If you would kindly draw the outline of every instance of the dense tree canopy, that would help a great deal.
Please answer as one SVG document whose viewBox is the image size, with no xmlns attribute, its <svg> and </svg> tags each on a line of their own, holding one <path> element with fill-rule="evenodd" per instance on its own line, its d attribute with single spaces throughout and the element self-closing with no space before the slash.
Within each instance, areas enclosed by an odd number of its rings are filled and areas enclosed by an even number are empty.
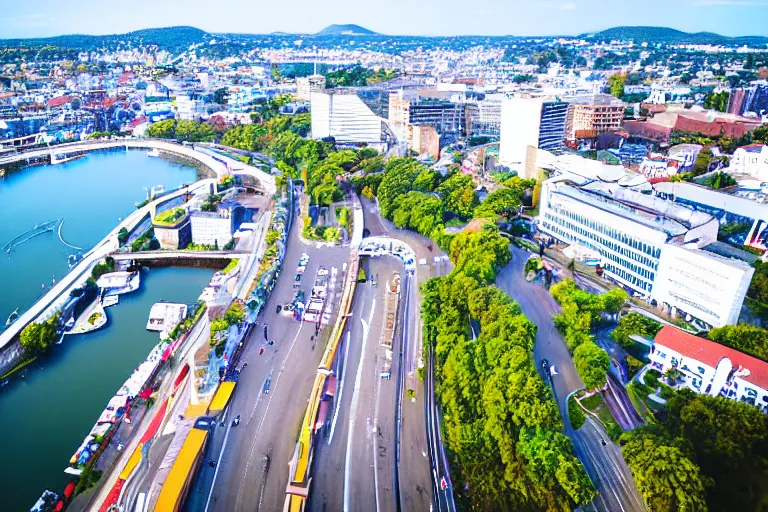
<svg viewBox="0 0 768 512">
<path fill-rule="evenodd" d="M 622 450 L 636 485 L 649 510 L 661 512 L 704 512 L 708 510 L 705 497 L 705 484 L 706 478 L 702 477 L 700 470 L 680 449 L 665 442 L 663 438 L 643 429 L 635 433 L 629 434 Z"/>
<path fill-rule="evenodd" d="M 746 324 L 738 325 L 727 325 L 720 328 L 716 328 L 711 330 L 708 335 L 711 340 L 723 345 L 748 354 L 766 361 L 768 361 L 768 330 L 758 327 Z"/>
<path fill-rule="evenodd" d="M 21 345 L 29 356 L 36 356 L 46 351 L 57 340 L 56 329 L 51 321 L 39 323 L 30 323 L 22 330 L 19 337 Z"/>
<path fill-rule="evenodd" d="M 587 390 L 592 390 L 602 388 L 606 383 L 606 379 L 610 364 L 610 358 L 606 351 L 602 349 L 591 341 L 585 341 L 575 348 L 573 358 L 575 366 Z"/>
<path fill-rule="evenodd" d="M 677 391 L 668 401 L 665 419 L 657 426 L 640 428 L 623 435 L 621 441 L 625 457 L 641 492 L 651 510 L 706 510 L 698 497 L 702 494 L 698 480 L 703 482 L 708 510 L 765 510 L 768 505 L 768 420 L 761 410 L 749 404 L 722 397 L 695 394 L 690 390 Z M 673 447 L 680 451 L 663 454 L 665 462 L 656 462 L 652 456 L 660 447 Z M 684 507 L 683 497 L 697 497 Z M 659 508 L 650 507 L 650 503 L 660 503 Z"/>
<path fill-rule="evenodd" d="M 587 389 L 595 389 L 605 384 L 610 363 L 610 358 L 606 352 L 592 342 L 591 330 L 602 317 L 604 313 L 615 314 L 619 311 L 628 297 L 625 291 L 617 288 L 600 295 L 592 294 L 578 288 L 573 280 L 567 278 L 551 287 L 550 292 L 555 301 L 562 306 L 562 311 L 552 319 L 561 333 L 569 351 L 573 354 L 576 368 Z"/>
<path fill-rule="evenodd" d="M 634 312 L 630 312 L 625 316 L 620 319 L 616 327 L 611 333 L 612 338 L 616 343 L 625 348 L 630 347 L 633 343 L 629 336 L 634 335 L 638 335 L 650 340 L 652 340 L 661 328 L 661 324 L 643 315 Z"/>
<path fill-rule="evenodd" d="M 457 235 L 450 244 L 450 253 L 456 267 L 450 276 L 428 280 L 423 286 L 422 314 L 426 340 L 434 346 L 437 390 L 444 412 L 444 437 L 468 487 L 468 491 L 459 490 L 463 485 L 456 486 L 458 496 L 469 508 L 477 510 L 571 510 L 576 506 L 590 502 L 594 496 L 594 489 L 569 440 L 562 432 L 560 416 L 550 390 L 537 373 L 531 356 L 537 328 L 521 314 L 520 307 L 498 288 L 484 285 L 494 280 L 496 270 L 509 259 L 508 243 L 494 228 L 481 231 Z M 474 342 L 469 331 L 470 318 L 479 323 L 480 331 Z"/>
</svg>

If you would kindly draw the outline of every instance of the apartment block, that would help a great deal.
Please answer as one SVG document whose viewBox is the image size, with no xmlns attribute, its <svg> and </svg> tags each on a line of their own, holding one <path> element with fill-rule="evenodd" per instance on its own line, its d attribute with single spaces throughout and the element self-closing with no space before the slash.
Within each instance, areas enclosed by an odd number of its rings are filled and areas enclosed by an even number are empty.
<svg viewBox="0 0 768 512">
<path fill-rule="evenodd" d="M 625 104 L 613 96 L 605 94 L 574 97 L 566 99 L 569 105 L 566 121 L 566 140 L 573 141 L 580 139 L 592 138 L 602 133 L 613 131 L 621 127 L 625 109 Z"/>
</svg>

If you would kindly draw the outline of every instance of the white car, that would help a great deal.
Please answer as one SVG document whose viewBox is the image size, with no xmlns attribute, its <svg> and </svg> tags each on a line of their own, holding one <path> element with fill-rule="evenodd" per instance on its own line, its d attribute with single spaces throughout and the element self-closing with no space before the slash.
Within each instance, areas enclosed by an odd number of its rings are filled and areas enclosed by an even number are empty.
<svg viewBox="0 0 768 512">
<path fill-rule="evenodd" d="M 419 264 L 422 266 L 426 266 L 428 264 L 427 259 L 423 258 L 419 260 Z"/>
</svg>

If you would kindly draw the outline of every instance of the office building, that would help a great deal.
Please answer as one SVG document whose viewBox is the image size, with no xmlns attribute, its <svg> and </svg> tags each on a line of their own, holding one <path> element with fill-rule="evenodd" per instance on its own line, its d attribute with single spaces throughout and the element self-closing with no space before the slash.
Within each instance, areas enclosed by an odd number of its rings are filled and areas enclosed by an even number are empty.
<svg viewBox="0 0 768 512">
<path fill-rule="evenodd" d="M 367 105 L 351 90 L 332 89 L 311 94 L 311 118 L 312 138 L 319 139 L 333 137 L 338 145 L 353 145 L 366 144 L 377 149 L 385 149 L 388 145 L 390 138 L 385 124 L 385 120 L 375 115 Z"/>
<path fill-rule="evenodd" d="M 556 99 L 514 97 L 503 100 L 501 108 L 499 160 L 501 164 L 509 167 L 523 177 L 535 177 L 536 148 L 556 153 L 564 147 L 565 121 L 569 105 Z"/>
<path fill-rule="evenodd" d="M 736 323 L 754 269 L 743 261 L 716 255 L 705 247 L 716 242 L 719 224 L 716 218 L 706 213 L 613 183 L 562 175 L 543 182 L 538 223 L 540 231 L 558 240 L 599 256 L 604 275 L 634 294 L 653 304 L 667 308 L 671 314 L 689 315 L 704 324 L 717 327 Z"/>
<path fill-rule="evenodd" d="M 432 126 L 440 136 L 442 145 L 454 142 L 465 135 L 465 116 L 463 103 L 450 101 L 451 93 L 447 91 L 440 91 L 429 89 L 401 89 L 390 93 L 388 114 L 390 127 L 400 138 L 407 139 L 408 125 L 423 125 Z"/>
<path fill-rule="evenodd" d="M 579 96 L 566 99 L 569 105 L 566 121 L 566 139 L 570 141 L 597 137 L 599 134 L 616 130 L 621 128 L 626 106 L 622 101 L 608 94 L 597 94 L 586 96 Z"/>
<path fill-rule="evenodd" d="M 467 137 L 472 137 L 483 136 L 498 139 L 500 135 L 501 123 L 502 100 L 490 100 L 486 99 L 475 103 L 468 103 L 465 108 L 466 120 L 466 131 Z"/>
<path fill-rule="evenodd" d="M 679 371 L 680 375 L 676 380 L 676 386 L 687 388 L 697 393 L 723 397 L 747 403 L 759 407 L 764 413 L 768 408 L 768 363 L 701 337 L 693 335 L 671 326 L 664 326 L 655 337 L 651 351 L 648 356 L 652 367 L 663 373 L 673 368 Z"/>
<path fill-rule="evenodd" d="M 321 92 L 325 90 L 326 86 L 326 79 L 324 75 L 314 74 L 309 76 L 296 78 L 296 92 L 295 96 L 298 101 L 309 101 L 313 92 Z"/>
</svg>

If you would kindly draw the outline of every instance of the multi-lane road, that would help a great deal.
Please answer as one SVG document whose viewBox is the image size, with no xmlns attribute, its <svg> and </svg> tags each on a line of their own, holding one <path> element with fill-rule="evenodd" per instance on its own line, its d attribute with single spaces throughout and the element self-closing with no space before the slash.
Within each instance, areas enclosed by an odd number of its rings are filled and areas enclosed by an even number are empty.
<svg viewBox="0 0 768 512">
<path fill-rule="evenodd" d="M 188 511 L 270 511 L 282 509 L 288 477 L 288 464 L 292 457 L 299 428 L 324 347 L 317 344 L 316 324 L 294 320 L 291 314 L 276 311 L 276 305 L 290 302 L 296 289 L 293 278 L 302 253 L 306 252 L 311 257 L 300 286 L 308 296 L 318 267 L 338 268 L 337 290 L 328 292 L 334 296 L 333 313 L 337 312 L 343 278 L 340 266 L 348 260 L 349 248 L 321 247 L 304 244 L 299 240 L 295 224 L 290 233 L 282 274 L 254 328 L 246 341 L 239 362 L 241 370 L 238 385 L 229 405 L 220 418 L 220 424 L 211 437 L 204 462 L 189 493 L 185 507 Z M 241 419 L 239 426 L 232 426 L 232 419 L 239 415 Z M 264 332 L 266 324 L 268 337 L 274 344 L 265 343 Z"/>
<path fill-rule="evenodd" d="M 385 297 L 388 285 L 396 273 L 402 273 L 402 263 L 393 256 L 367 261 L 367 275 L 376 277 L 358 285 L 347 330 L 343 335 L 337 364 L 334 372 L 337 377 L 336 399 L 325 426 L 319 435 L 314 460 L 313 482 L 311 489 L 310 509 L 319 511 L 396 510 L 396 432 L 395 417 L 397 402 L 397 385 L 398 359 L 392 352 L 398 350 L 397 343 L 390 349 L 380 343 L 384 329 Z M 387 380 L 381 376 L 389 368 L 393 378 Z"/>
<path fill-rule="evenodd" d="M 524 277 L 524 265 L 529 255 L 526 251 L 512 246 L 512 260 L 497 276 L 497 285 L 519 303 L 523 312 L 538 328 L 534 356 L 539 370 L 541 360 L 546 358 L 551 366 L 556 366 L 558 374 L 553 377 L 552 383 L 556 401 L 564 419 L 565 431 L 573 441 L 576 452 L 596 486 L 598 495 L 593 503 L 598 510 L 605 512 L 637 512 L 646 510 L 618 446 L 611 442 L 602 427 L 589 417 L 584 425 L 578 431 L 573 431 L 567 418 L 567 397 L 574 391 L 582 389 L 583 385 L 564 342 L 551 318 L 559 312 L 559 308 L 547 291 L 537 284 L 527 282 Z"/>
</svg>

